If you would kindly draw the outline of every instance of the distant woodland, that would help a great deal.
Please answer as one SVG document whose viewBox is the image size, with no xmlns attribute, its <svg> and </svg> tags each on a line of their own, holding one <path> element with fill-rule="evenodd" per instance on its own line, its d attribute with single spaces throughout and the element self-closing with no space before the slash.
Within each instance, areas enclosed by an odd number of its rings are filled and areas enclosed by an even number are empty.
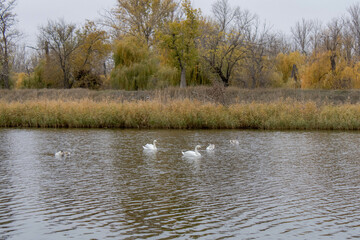
<svg viewBox="0 0 360 240">
<path fill-rule="evenodd" d="M 33 88 L 67 88 L 140 90 L 159 89 L 174 86 L 180 87 L 218 84 L 225 87 L 230 86 L 245 88 L 355 89 L 360 88 L 360 3 L 355 3 L 349 7 L 341 18 L 334 18 L 329 22 L 321 22 L 316 19 L 303 19 L 294 24 L 289 34 L 274 32 L 268 23 L 262 21 L 261 17 L 238 6 L 231 6 L 227 0 L 213 0 L 211 16 L 204 16 L 200 9 L 194 9 L 190 0 L 118 0 L 115 6 L 110 10 L 103 12 L 100 20 L 87 21 L 78 26 L 63 19 L 52 19 L 38 28 L 36 46 L 29 46 L 18 43 L 23 34 L 17 29 L 16 0 L 0 0 L 0 88 L 12 89 Z"/>
</svg>

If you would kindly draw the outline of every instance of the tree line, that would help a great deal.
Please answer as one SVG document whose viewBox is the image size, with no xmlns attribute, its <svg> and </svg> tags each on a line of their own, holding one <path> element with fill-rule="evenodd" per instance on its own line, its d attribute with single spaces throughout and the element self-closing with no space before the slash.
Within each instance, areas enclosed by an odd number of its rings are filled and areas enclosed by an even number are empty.
<svg viewBox="0 0 360 240">
<path fill-rule="evenodd" d="M 51 20 L 39 28 L 37 36 L 37 45 L 31 47 L 18 44 L 21 34 L 16 28 L 17 19 L 14 10 L 17 0 L 0 0 L 0 88 L 58 88 L 121 89 L 130 90 L 163 88 L 169 86 L 208 85 L 216 83 L 246 88 L 277 87 L 335 89 L 352 88 L 360 88 L 360 3 L 355 3 L 348 7 L 344 16 L 333 19 L 327 23 L 322 23 L 318 20 L 303 19 L 295 23 L 289 35 L 273 31 L 270 26 L 255 14 L 236 6 L 231 6 L 227 0 L 214 0 L 210 16 L 205 16 L 200 9 L 193 8 L 190 0 L 118 0 L 114 8 L 103 13 L 101 19 L 96 21 L 87 21 L 80 26 L 67 22 L 63 19 Z"/>
</svg>

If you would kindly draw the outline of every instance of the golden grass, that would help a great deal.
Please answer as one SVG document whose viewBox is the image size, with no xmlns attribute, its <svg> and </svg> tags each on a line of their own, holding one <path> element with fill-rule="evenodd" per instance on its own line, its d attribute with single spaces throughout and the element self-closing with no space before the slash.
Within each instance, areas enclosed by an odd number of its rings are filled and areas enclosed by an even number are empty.
<svg viewBox="0 0 360 240">
<path fill-rule="evenodd" d="M 61 100 L 29 100 L 20 102 L 0 100 L 0 127 L 30 127 L 53 128 L 154 128 L 177 129 L 260 129 L 283 130 L 287 129 L 320 130 L 360 130 L 360 104 L 342 104 L 338 105 L 330 104 L 319 105 L 312 101 L 302 102 L 291 100 L 283 100 L 267 103 L 239 103 L 227 105 L 186 99 L 182 100 L 170 100 L 165 103 L 159 100 L 139 101 L 96 101 L 88 99 L 65 101 Z"/>
<path fill-rule="evenodd" d="M 0 101 L 15 102 L 24 102 L 30 100 L 55 100 L 68 101 L 91 100 L 98 102 L 107 101 L 117 101 L 119 102 L 145 100 L 156 100 L 165 103 L 169 101 L 189 99 L 204 102 L 219 103 L 229 105 L 239 103 L 253 103 L 251 102 L 266 103 L 277 102 L 286 99 L 290 99 L 300 102 L 314 102 L 318 105 L 327 104 L 340 104 L 351 103 L 353 104 L 360 103 L 360 90 L 318 90 L 314 89 L 310 90 L 292 89 L 244 89 L 232 87 L 224 88 L 215 84 L 214 86 L 202 86 L 182 88 L 176 87 L 171 87 L 163 89 L 142 91 L 106 90 L 102 90 L 98 91 L 85 89 L 24 89 L 10 90 L 0 89 Z"/>
</svg>

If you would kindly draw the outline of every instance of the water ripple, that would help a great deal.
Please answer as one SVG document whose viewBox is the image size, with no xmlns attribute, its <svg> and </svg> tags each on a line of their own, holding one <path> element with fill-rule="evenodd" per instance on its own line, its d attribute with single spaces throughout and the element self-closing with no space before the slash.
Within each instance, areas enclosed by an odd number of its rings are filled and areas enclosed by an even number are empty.
<svg viewBox="0 0 360 240">
<path fill-rule="evenodd" d="M 266 132 L 244 131 L 152 131 L 116 130 L 24 130 L 2 129 L 0 133 L 0 208 L 0 239 L 222 239 L 315 239 L 330 238 L 334 239 L 359 238 L 360 220 L 359 186 L 360 182 L 360 166 L 358 162 L 360 137 L 359 133 L 327 132 Z M 217 147 L 211 155 L 203 151 L 200 159 L 181 159 L 181 150 L 189 149 L 198 144 L 205 145 L 213 142 Z M 158 139 L 159 151 L 150 155 L 142 152 L 142 144 Z M 69 158 L 55 159 L 53 153 L 61 148 L 73 153 Z M 228 139 L 237 139 L 241 142 L 239 146 L 231 146 Z"/>
</svg>

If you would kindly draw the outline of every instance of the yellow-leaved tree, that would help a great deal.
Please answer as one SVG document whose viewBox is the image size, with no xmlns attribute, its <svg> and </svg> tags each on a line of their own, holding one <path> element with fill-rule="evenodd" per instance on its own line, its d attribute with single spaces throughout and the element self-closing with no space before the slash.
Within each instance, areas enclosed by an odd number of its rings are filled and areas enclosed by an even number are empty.
<svg viewBox="0 0 360 240">
<path fill-rule="evenodd" d="M 326 76 L 330 73 L 331 69 L 331 64 L 329 60 L 329 55 L 330 53 L 319 52 L 319 53 L 314 54 L 310 57 L 308 62 L 304 68 L 303 75 L 302 73 L 302 78 L 301 87 L 306 89 L 311 88 L 330 88 L 330 85 L 328 81 L 328 76 Z"/>
<path fill-rule="evenodd" d="M 83 27 L 77 32 L 78 38 L 80 42 L 79 46 L 74 53 L 72 62 L 73 66 L 74 83 L 74 87 L 81 87 L 85 88 L 96 89 L 100 87 L 106 74 L 106 61 L 111 51 L 111 46 L 108 40 L 107 34 L 104 30 L 98 29 L 94 22 L 87 21 Z"/>
<path fill-rule="evenodd" d="M 358 63 L 353 65 L 348 63 L 345 58 L 339 55 L 336 57 L 336 61 L 332 59 L 333 53 L 329 51 L 325 52 L 320 52 L 315 54 L 311 56 L 309 61 L 304 68 L 302 76 L 302 88 L 310 88 L 333 89 L 360 88 L 360 64 Z M 333 68 L 334 64 L 336 64 L 336 69 Z"/>
<path fill-rule="evenodd" d="M 198 53 L 196 43 L 196 41 L 200 34 L 199 28 L 200 20 L 201 15 L 200 10 L 192 8 L 189 0 L 183 0 L 182 5 L 182 11 L 185 15 L 184 19 L 179 18 L 164 25 L 164 26 L 161 30 L 157 32 L 157 38 L 159 41 L 160 48 L 166 51 L 166 55 L 171 59 L 173 64 L 180 70 L 180 87 L 187 87 L 186 74 L 186 69 L 195 65 L 198 59 Z"/>
<path fill-rule="evenodd" d="M 304 65 L 306 60 L 306 56 L 302 54 L 298 51 L 294 51 L 287 54 L 281 53 L 278 54 L 276 58 L 276 69 L 281 73 L 282 77 L 282 86 L 295 87 L 300 87 L 301 83 L 300 84 L 301 76 L 301 71 Z"/>
<path fill-rule="evenodd" d="M 161 27 L 162 25 L 171 20 L 177 7 L 177 3 L 172 0 L 117 0 L 117 8 L 114 9 L 114 12 L 120 26 L 115 26 L 123 36 L 131 36 L 137 38 L 138 41 L 143 42 L 149 47 L 153 46 L 154 35 L 155 31 Z"/>
</svg>

